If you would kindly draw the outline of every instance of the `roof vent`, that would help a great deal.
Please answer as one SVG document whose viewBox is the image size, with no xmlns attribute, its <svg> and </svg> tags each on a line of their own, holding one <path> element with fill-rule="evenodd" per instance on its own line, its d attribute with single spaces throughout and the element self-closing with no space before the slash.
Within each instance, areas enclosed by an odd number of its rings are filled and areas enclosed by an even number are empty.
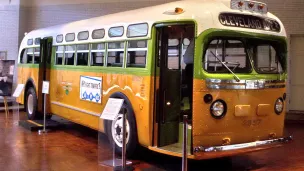
<svg viewBox="0 0 304 171">
<path fill-rule="evenodd" d="M 181 14 L 185 12 L 184 9 L 177 7 L 175 9 L 166 11 L 162 14 L 172 15 L 176 15 Z"/>
</svg>

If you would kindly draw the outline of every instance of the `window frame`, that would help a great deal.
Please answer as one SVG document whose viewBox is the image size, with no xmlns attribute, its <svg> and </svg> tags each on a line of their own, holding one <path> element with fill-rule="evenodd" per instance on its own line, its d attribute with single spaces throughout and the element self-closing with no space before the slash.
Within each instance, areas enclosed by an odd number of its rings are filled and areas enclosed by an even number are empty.
<svg viewBox="0 0 304 171">
<path fill-rule="evenodd" d="M 68 45 L 63 45 L 64 47 L 64 55 L 63 66 L 76 66 L 76 62 L 77 48 L 77 44 L 66 44 Z M 74 56 L 74 60 L 73 65 L 66 65 L 65 62 L 66 57 L 66 53 L 71 53 L 72 55 L 72 52 L 73 52 Z M 72 51 L 66 51 L 66 47 L 68 46 L 75 46 L 75 51 Z"/>
<path fill-rule="evenodd" d="M 107 42 L 93 42 L 95 43 L 90 43 L 89 46 L 90 51 L 89 54 L 89 66 L 96 67 L 106 67 L 107 65 L 107 55 L 108 57 L 107 52 L 108 54 L 107 47 Z M 91 64 L 92 60 L 92 53 L 97 53 L 100 52 L 104 53 L 103 65 L 101 66 L 93 65 Z M 93 44 L 104 44 L 104 49 L 100 50 L 92 49 Z"/>
<path fill-rule="evenodd" d="M 65 36 L 65 41 L 67 42 L 71 42 L 75 41 L 75 37 L 76 37 L 75 33 L 67 33 Z M 67 40 L 67 36 L 70 35 L 74 35 L 73 40 Z"/>
<path fill-rule="evenodd" d="M 77 40 L 80 41 L 88 40 L 90 35 L 89 32 L 90 31 L 80 31 L 82 32 L 78 32 L 77 36 Z M 87 37 L 84 39 L 80 39 L 79 37 L 81 36 L 79 35 L 83 33 L 87 33 Z"/>
<path fill-rule="evenodd" d="M 106 61 L 105 59 L 106 65 L 104 66 L 108 67 L 112 67 L 111 68 L 113 67 L 120 68 L 125 68 L 126 52 L 127 52 L 126 49 L 127 41 L 125 40 L 118 40 L 114 41 L 106 42 L 106 57 L 105 55 Z M 109 66 L 108 63 L 109 52 L 121 52 L 119 51 L 123 51 L 124 55 L 123 53 L 123 57 L 122 66 Z M 120 49 L 122 48 L 116 49 L 110 49 L 109 47 L 109 43 L 116 43 L 119 42 L 123 42 L 124 44 L 124 48 Z"/>
<path fill-rule="evenodd" d="M 148 56 L 148 39 L 140 39 L 138 40 L 130 40 L 126 41 L 126 55 L 125 64 L 126 68 L 137 68 L 143 69 L 147 68 Z M 145 59 L 145 63 L 144 65 L 146 66 L 142 67 L 130 67 L 130 66 L 128 67 L 128 53 L 130 49 L 132 50 L 129 52 L 144 51 L 146 52 Z M 145 48 L 129 48 L 129 42 L 132 41 L 144 41 L 146 42 L 146 46 Z"/>
<path fill-rule="evenodd" d="M 232 74 L 227 70 L 226 72 L 208 71 L 205 67 L 204 62 L 206 55 L 207 50 L 209 49 L 210 43 L 214 40 L 230 40 L 239 41 L 243 44 L 245 52 L 246 52 L 246 66 L 248 63 L 248 70 L 246 71 L 240 72 L 232 71 L 236 74 L 249 74 L 253 72 L 253 68 L 251 56 L 249 54 L 246 43 L 245 39 L 240 37 L 220 36 L 214 36 L 209 38 L 206 44 L 204 45 L 203 50 L 204 48 L 202 59 L 202 67 L 205 72 L 212 74 Z M 224 50 L 222 49 L 227 47 L 222 47 L 221 50 Z"/>
<path fill-rule="evenodd" d="M 35 38 L 35 43 L 33 44 L 37 45 L 40 45 L 41 39 L 42 38 Z M 39 41 L 39 42 L 38 43 L 38 41 Z"/>
<path fill-rule="evenodd" d="M 19 57 L 18 64 L 26 64 L 28 63 L 23 63 L 21 62 L 23 58 L 24 61 L 23 57 L 25 52 L 26 54 L 27 52 L 27 48 L 23 48 Z M 27 59 L 27 55 L 26 57 Z M 26 58 L 26 62 L 27 60 Z"/>
<path fill-rule="evenodd" d="M 55 58 L 54 65 L 59 66 L 63 66 L 64 65 L 65 53 L 65 45 L 58 45 L 53 47 L 55 47 Z M 62 53 L 63 55 L 61 64 L 58 64 L 56 63 L 57 55 L 58 52 Z M 57 47 L 58 47 L 61 46 L 63 47 L 63 50 L 61 51 L 57 51 Z"/>
<path fill-rule="evenodd" d="M 64 38 L 63 35 L 64 34 L 60 34 L 56 36 L 56 42 L 58 43 L 62 43 Z M 62 37 L 61 41 L 58 41 L 59 37 Z"/>
<path fill-rule="evenodd" d="M 91 34 L 92 39 L 103 39 L 104 38 L 106 34 L 106 30 L 103 28 L 99 29 L 94 29 Z M 99 30 L 103 30 L 104 32 L 103 36 L 99 38 L 97 38 L 93 37 L 94 32 L 99 31 Z"/>
<path fill-rule="evenodd" d="M 108 36 L 111 38 L 122 37 L 124 34 L 125 31 L 124 28 L 125 30 L 124 26 L 114 26 L 115 27 L 110 27 L 108 30 Z M 111 33 L 110 30 L 116 28 L 120 28 L 121 27 L 122 29 L 122 34 L 117 36 L 111 36 L 110 33 Z M 110 43 L 111 43 L 111 42 L 110 41 Z"/>
<path fill-rule="evenodd" d="M 279 58 L 280 53 L 278 52 L 280 52 L 277 48 L 277 47 L 272 44 L 271 45 L 271 41 L 264 41 L 264 42 L 258 45 L 255 45 L 256 51 L 258 46 L 269 46 L 274 49 L 275 53 L 275 60 L 277 60 L 279 64 L 277 68 L 277 71 L 275 72 L 263 72 L 262 70 L 262 72 L 257 68 L 259 68 L 256 63 L 257 62 L 258 62 L 258 60 L 256 61 L 255 57 L 256 58 L 258 57 L 256 52 L 253 52 L 252 56 L 253 60 L 252 59 L 253 65 L 253 67 L 258 74 L 280 74 L 279 69 L 281 67 L 282 72 L 286 72 L 282 65 L 282 64 Z M 269 57 L 268 58 L 269 60 Z"/>
<path fill-rule="evenodd" d="M 75 53 L 74 66 L 81 66 L 81 67 L 85 66 L 89 66 L 90 60 L 90 44 L 88 43 L 84 43 L 82 44 L 75 44 L 76 48 L 75 46 Z M 88 58 L 87 65 L 79 65 L 77 64 L 78 60 L 78 53 L 88 53 Z M 78 52 L 78 46 L 81 45 L 86 45 L 88 46 L 88 50 L 79 50 Z"/>
<path fill-rule="evenodd" d="M 27 45 L 30 45 L 28 46 L 33 45 L 34 41 L 33 43 L 33 38 L 31 38 L 27 40 Z"/>
<path fill-rule="evenodd" d="M 33 47 L 34 50 L 33 51 L 34 56 L 33 57 L 33 64 L 40 64 L 42 60 L 41 61 L 41 57 L 40 46 L 38 47 Z M 39 58 L 39 63 L 35 63 L 35 55 L 38 54 Z M 39 52 L 36 52 L 36 48 L 40 49 L 39 50 Z"/>
<path fill-rule="evenodd" d="M 131 38 L 146 37 L 149 33 L 149 24 L 146 22 L 142 22 L 144 23 L 140 23 L 132 24 L 128 25 L 127 30 L 126 38 L 127 36 L 127 38 Z M 144 35 L 134 36 L 130 36 L 128 35 L 128 31 L 130 26 L 143 25 L 141 24 L 146 24 L 147 26 L 147 33 Z"/>
<path fill-rule="evenodd" d="M 27 52 L 28 49 L 32 49 L 32 59 L 31 63 L 28 63 L 27 61 L 28 57 L 26 56 L 26 61 L 27 62 L 23 64 L 34 64 L 34 55 L 35 47 L 29 47 L 27 48 L 26 49 L 26 55 L 28 54 L 28 50 Z"/>
</svg>

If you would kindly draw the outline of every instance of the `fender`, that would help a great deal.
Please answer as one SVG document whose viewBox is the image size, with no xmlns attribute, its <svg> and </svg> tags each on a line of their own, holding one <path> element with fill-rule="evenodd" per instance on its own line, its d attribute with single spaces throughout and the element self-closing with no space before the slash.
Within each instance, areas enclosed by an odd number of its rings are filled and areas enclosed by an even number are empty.
<svg viewBox="0 0 304 171">
<path fill-rule="evenodd" d="M 124 93 L 120 92 L 116 92 L 112 94 L 109 98 L 115 98 L 124 99 L 124 103 L 125 103 L 129 106 L 130 106 L 133 113 L 134 113 L 133 107 L 130 101 L 126 95 Z M 107 130 L 107 126 L 109 125 L 106 125 L 110 123 L 106 121 L 108 120 L 104 120 L 104 128 L 106 135 L 109 135 L 109 130 Z M 137 123 L 136 118 L 134 115 L 136 127 L 137 128 Z M 137 133 L 137 129 L 136 130 Z"/>
</svg>

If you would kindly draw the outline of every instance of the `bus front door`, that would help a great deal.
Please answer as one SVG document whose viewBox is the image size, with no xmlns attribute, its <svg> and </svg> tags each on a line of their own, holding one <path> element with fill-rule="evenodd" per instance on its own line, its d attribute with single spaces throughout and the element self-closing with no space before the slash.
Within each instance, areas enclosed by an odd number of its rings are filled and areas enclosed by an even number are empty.
<svg viewBox="0 0 304 171">
<path fill-rule="evenodd" d="M 38 87 L 38 111 L 42 113 L 44 110 L 44 101 L 42 91 L 42 87 L 43 81 L 49 81 L 50 79 L 50 69 L 52 50 L 52 38 L 48 37 L 47 37 L 40 40 L 40 59 L 39 68 Z M 47 106 L 49 106 L 48 104 Z M 51 89 L 51 86 L 50 87 Z M 48 100 L 47 101 L 48 103 Z"/>
<path fill-rule="evenodd" d="M 158 42 L 156 53 L 158 56 L 156 60 L 156 73 L 159 73 L 159 85 L 156 85 L 158 94 L 157 93 L 158 100 L 156 109 L 157 113 L 158 131 L 158 145 L 159 147 L 168 145 L 173 144 L 178 142 L 179 126 L 179 119 L 180 115 L 181 99 L 180 95 L 181 91 L 181 79 L 180 62 L 179 47 L 174 47 L 172 49 L 172 41 L 175 40 L 179 41 L 179 38 L 172 38 L 177 35 L 172 35 L 172 27 L 168 26 L 163 26 L 161 27 L 156 27 L 157 33 L 157 44 Z M 173 43 L 174 46 L 177 45 Z"/>
</svg>

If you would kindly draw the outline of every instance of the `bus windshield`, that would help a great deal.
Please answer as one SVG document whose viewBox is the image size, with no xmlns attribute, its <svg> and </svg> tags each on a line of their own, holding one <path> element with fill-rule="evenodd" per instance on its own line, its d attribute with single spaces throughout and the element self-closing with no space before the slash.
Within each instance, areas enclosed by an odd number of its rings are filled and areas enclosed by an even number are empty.
<svg viewBox="0 0 304 171">
<path fill-rule="evenodd" d="M 239 73 L 251 73 L 253 66 L 257 73 L 270 74 L 274 74 L 282 72 L 282 68 L 279 56 L 282 55 L 275 49 L 278 49 L 275 44 L 265 41 L 258 39 L 244 39 L 240 40 L 232 39 L 221 39 L 213 39 L 207 47 L 203 63 L 204 68 L 207 72 L 214 73 L 232 73 L 230 74 Z"/>
<path fill-rule="evenodd" d="M 248 52 L 252 58 L 254 67 L 255 67 L 256 72 L 261 73 L 271 73 L 275 74 L 277 73 L 281 73 L 283 70 L 280 60 L 281 58 L 282 60 L 282 53 L 281 51 L 275 49 L 279 49 L 278 47 L 270 42 L 252 39 L 247 41 Z"/>
</svg>

